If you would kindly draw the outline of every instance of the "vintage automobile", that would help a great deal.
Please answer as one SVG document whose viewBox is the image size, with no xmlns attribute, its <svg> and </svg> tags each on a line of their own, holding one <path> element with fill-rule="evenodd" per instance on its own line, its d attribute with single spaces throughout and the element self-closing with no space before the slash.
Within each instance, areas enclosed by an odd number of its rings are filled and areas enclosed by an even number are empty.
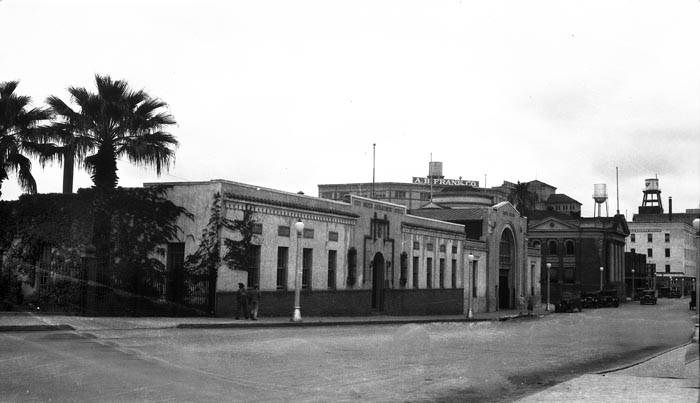
<svg viewBox="0 0 700 403">
<path fill-rule="evenodd" d="M 640 304 L 656 304 L 657 302 L 657 291 L 655 290 L 643 290 L 641 293 L 640 300 Z"/>
<path fill-rule="evenodd" d="M 604 290 L 599 293 L 599 306 L 604 307 L 619 307 L 619 298 L 616 290 Z"/>
<path fill-rule="evenodd" d="M 598 308 L 599 301 L 598 299 L 598 295 L 595 293 L 585 293 L 581 295 L 581 304 L 583 308 Z"/>
<path fill-rule="evenodd" d="M 582 305 L 581 301 L 580 292 L 574 291 L 563 291 L 561 296 L 561 300 L 555 306 L 555 312 L 574 312 L 574 310 L 582 311 Z"/>
</svg>

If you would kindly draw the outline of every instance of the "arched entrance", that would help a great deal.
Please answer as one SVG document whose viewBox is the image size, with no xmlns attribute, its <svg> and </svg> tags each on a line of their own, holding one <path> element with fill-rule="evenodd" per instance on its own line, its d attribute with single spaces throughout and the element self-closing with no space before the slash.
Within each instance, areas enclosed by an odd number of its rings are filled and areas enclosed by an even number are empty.
<svg viewBox="0 0 700 403">
<path fill-rule="evenodd" d="M 384 271 L 385 261 L 382 253 L 377 252 L 375 255 L 372 262 L 372 309 L 383 311 L 384 294 L 383 290 L 384 284 Z"/>
<path fill-rule="evenodd" d="M 512 276 L 511 275 L 514 265 L 515 248 L 514 239 L 512 232 L 508 227 L 502 233 L 499 245 L 499 272 L 498 295 L 498 309 L 507 309 L 512 308 L 511 281 Z"/>
</svg>

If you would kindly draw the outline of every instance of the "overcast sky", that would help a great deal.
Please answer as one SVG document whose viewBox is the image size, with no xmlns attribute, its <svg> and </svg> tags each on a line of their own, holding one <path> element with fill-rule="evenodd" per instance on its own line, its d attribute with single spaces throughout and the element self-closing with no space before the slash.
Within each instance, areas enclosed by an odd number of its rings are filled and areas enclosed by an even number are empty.
<svg viewBox="0 0 700 403">
<path fill-rule="evenodd" d="M 38 106 L 51 94 L 68 100 L 67 86 L 94 86 L 94 73 L 108 74 L 167 102 L 178 123 L 171 131 L 181 141 L 173 168 L 158 179 L 152 170 L 119 163 L 120 186 L 140 186 L 143 182 L 226 179 L 317 196 L 317 184 L 372 181 L 372 143 L 376 143 L 376 180 L 407 182 L 414 176 L 426 176 L 430 157 L 443 162 L 445 177 L 478 180 L 489 187 L 508 181 L 542 180 L 583 203 L 583 215 L 593 215 L 593 183 L 608 183 L 610 213 L 615 211 L 615 166 L 620 168 L 620 210 L 630 218 L 642 200 L 643 179 L 658 175 L 666 209 L 668 196 L 674 197 L 674 212 L 697 207 L 700 199 L 700 4 L 698 0 L 511 1 L 367 0 L 329 1 L 62 1 L 0 0 L 0 81 L 21 80 L 17 93 L 31 96 Z M 61 192 L 61 167 L 34 165 L 33 172 L 41 193 Z M 15 199 L 20 194 L 14 174 L 2 186 L 2 199 Z M 81 169 L 76 172 L 76 187 L 91 187 L 89 176 Z"/>
</svg>

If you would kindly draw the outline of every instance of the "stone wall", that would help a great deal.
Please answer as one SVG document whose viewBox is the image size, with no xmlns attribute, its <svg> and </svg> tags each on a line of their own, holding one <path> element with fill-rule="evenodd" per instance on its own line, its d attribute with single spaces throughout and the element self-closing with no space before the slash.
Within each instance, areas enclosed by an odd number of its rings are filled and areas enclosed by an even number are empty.
<svg viewBox="0 0 700 403">
<path fill-rule="evenodd" d="M 400 316 L 405 315 L 461 315 L 464 301 L 462 288 L 454 289 L 384 289 L 385 310 L 373 312 L 371 308 L 372 290 L 335 290 L 301 291 L 301 307 L 302 317 L 327 316 L 364 316 L 372 314 L 380 314 Z M 260 291 L 259 317 L 278 317 L 291 316 L 293 310 L 294 296 L 294 291 Z M 235 292 L 217 292 L 216 317 L 235 317 L 237 307 Z"/>
</svg>

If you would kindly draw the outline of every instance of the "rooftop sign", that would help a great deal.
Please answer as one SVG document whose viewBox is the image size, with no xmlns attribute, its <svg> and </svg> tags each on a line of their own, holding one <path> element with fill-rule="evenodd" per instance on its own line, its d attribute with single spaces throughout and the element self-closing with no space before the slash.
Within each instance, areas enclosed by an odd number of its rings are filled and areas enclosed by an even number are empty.
<svg viewBox="0 0 700 403">
<path fill-rule="evenodd" d="M 453 179 L 437 178 L 432 178 L 432 184 L 434 185 L 455 186 L 478 187 L 480 182 L 472 180 Z M 412 182 L 414 184 L 422 184 L 429 185 L 431 178 L 423 177 L 413 177 Z"/>
</svg>

